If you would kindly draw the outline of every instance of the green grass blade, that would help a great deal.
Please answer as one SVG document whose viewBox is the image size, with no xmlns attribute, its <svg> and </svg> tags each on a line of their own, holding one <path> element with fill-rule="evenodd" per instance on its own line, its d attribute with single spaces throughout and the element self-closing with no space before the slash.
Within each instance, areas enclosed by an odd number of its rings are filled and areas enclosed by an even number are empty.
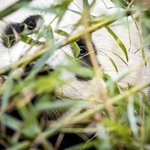
<svg viewBox="0 0 150 150">
<path fill-rule="evenodd" d="M 121 48 L 125 55 L 127 62 L 129 58 L 128 59 L 128 54 L 126 48 L 122 42 L 117 36 L 111 29 L 112 28 L 110 28 L 107 26 L 105 27 L 110 34 L 111 34 L 118 44 L 120 48 Z"/>
</svg>

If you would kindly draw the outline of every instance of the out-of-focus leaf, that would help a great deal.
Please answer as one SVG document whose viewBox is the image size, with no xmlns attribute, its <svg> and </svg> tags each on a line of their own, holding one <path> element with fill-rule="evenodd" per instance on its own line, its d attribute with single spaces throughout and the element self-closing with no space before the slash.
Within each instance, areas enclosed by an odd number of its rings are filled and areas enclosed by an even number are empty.
<svg viewBox="0 0 150 150">
<path fill-rule="evenodd" d="M 127 136 L 129 141 L 130 139 L 130 137 L 128 137 L 129 133 L 130 133 L 130 128 L 128 128 L 128 126 L 124 124 L 121 124 L 120 122 L 107 119 L 108 118 L 104 118 L 102 121 L 103 124 L 108 127 L 112 127 L 112 130 L 119 134 L 119 137 L 122 138 L 127 138 Z M 125 131 L 127 132 L 124 132 Z"/>
<path fill-rule="evenodd" d="M 106 133 L 106 128 L 103 126 L 105 125 L 99 124 L 98 128 L 97 126 L 98 130 L 98 137 L 99 139 L 101 144 L 100 145 L 100 149 L 106 149 L 104 150 L 111 149 L 112 146 L 110 145 L 107 132 Z"/>
<path fill-rule="evenodd" d="M 51 92 L 58 86 L 60 86 L 64 84 L 65 82 L 57 77 L 61 74 L 60 73 L 55 71 L 55 73 L 53 74 L 50 75 L 52 76 L 47 76 L 43 78 L 44 77 L 39 77 L 37 81 L 36 79 L 35 87 L 36 91 L 38 94 L 43 93 Z"/>
<path fill-rule="evenodd" d="M 74 43 L 71 43 L 72 50 L 75 58 L 77 58 L 77 57 L 80 53 L 80 49 L 76 42 L 72 42 Z"/>
<path fill-rule="evenodd" d="M 145 93 L 142 91 L 140 91 L 144 104 L 150 108 L 150 105 L 148 104 L 148 100 Z"/>
<path fill-rule="evenodd" d="M 145 39 L 142 45 L 143 48 L 150 45 L 150 33 Z"/>
<path fill-rule="evenodd" d="M 23 42 L 32 46 L 36 44 L 37 42 L 38 44 L 38 40 L 35 41 L 31 38 L 26 35 L 20 35 L 19 40 L 21 40 Z"/>
<path fill-rule="evenodd" d="M 70 100 L 65 101 L 67 102 L 63 101 L 49 102 L 42 102 L 37 104 L 34 109 L 38 111 L 43 111 L 50 110 L 48 111 L 53 110 L 59 110 L 57 109 L 61 110 L 69 108 L 77 104 L 78 101 L 77 100 L 75 101 L 71 100 L 73 101 Z"/>
<path fill-rule="evenodd" d="M 73 53 L 75 58 L 79 55 L 80 51 L 80 49 L 76 42 L 72 42 L 71 45 Z M 56 33 L 63 36 L 68 37 L 69 37 L 69 34 L 68 33 L 64 31 L 59 29 L 60 30 L 56 30 Z"/>
<path fill-rule="evenodd" d="M 86 9 L 90 9 L 90 6 L 87 0 L 84 0 L 83 3 L 83 7 Z"/>
<path fill-rule="evenodd" d="M 54 44 L 54 39 L 53 32 L 51 26 L 47 26 L 49 27 L 44 27 L 46 28 L 45 31 L 46 31 L 45 34 L 46 41 L 49 42 L 49 46 L 50 44 Z"/>
<path fill-rule="evenodd" d="M 108 94 L 110 97 L 117 96 L 115 95 L 120 94 L 119 88 L 116 82 L 113 82 L 111 78 L 108 74 L 104 73 L 103 72 L 103 77 L 106 83 L 107 82 L 111 82 L 111 84 L 108 84 L 111 86 L 107 86 L 108 91 L 107 89 L 108 92 Z"/>
<path fill-rule="evenodd" d="M 76 11 L 71 9 L 68 9 L 68 10 L 77 14 L 81 15 L 81 12 Z"/>
<path fill-rule="evenodd" d="M 25 122 L 24 122 L 22 130 L 21 129 L 22 133 L 23 133 L 27 136 L 31 138 L 35 138 L 38 133 L 40 133 L 40 129 L 41 130 L 35 120 L 37 120 L 37 116 L 34 115 L 32 118 L 35 118 L 29 121 Z"/>
<path fill-rule="evenodd" d="M 80 64 L 78 61 L 76 61 L 70 56 L 66 54 L 66 56 L 70 63 L 70 65 L 62 66 L 60 65 L 58 69 L 61 68 L 66 69 L 71 72 L 76 74 L 77 75 L 81 76 L 82 77 L 90 77 L 88 78 L 94 77 L 95 74 L 93 69 L 89 68 L 90 67 L 85 67 L 81 65 Z"/>
<path fill-rule="evenodd" d="M 4 115 L 0 118 L 1 122 L 5 124 L 5 125 L 11 129 L 16 131 L 16 130 L 20 129 L 21 125 L 21 121 L 20 121 L 17 119 L 9 115 L 5 115 L 7 114 Z"/>
<path fill-rule="evenodd" d="M 45 51 L 45 55 L 44 53 L 42 57 L 41 55 L 41 57 L 34 66 L 31 72 L 27 77 L 26 80 L 28 80 L 32 78 L 45 64 L 45 63 L 48 59 L 50 56 L 54 51 L 55 50 L 59 47 L 59 44 L 54 44 L 56 45 L 52 45 L 50 49 L 46 52 Z"/>
<path fill-rule="evenodd" d="M 93 7 L 95 5 L 96 1 L 97 0 L 93 0 L 93 1 L 90 6 L 91 7 Z"/>
<path fill-rule="evenodd" d="M 21 142 L 13 145 L 12 147 L 6 149 L 9 150 L 23 150 L 28 148 L 31 143 L 30 141 L 23 141 L 25 142 Z"/>
<path fill-rule="evenodd" d="M 79 55 L 80 51 L 80 49 L 76 42 L 72 42 L 71 45 L 73 53 L 75 58 Z M 69 34 L 66 32 L 62 30 L 58 29 L 57 31 L 56 29 L 56 33 L 63 36 L 68 37 L 69 37 Z"/>
<path fill-rule="evenodd" d="M 48 8 L 43 8 L 45 9 L 34 7 L 26 7 L 33 10 L 37 10 L 42 12 L 51 13 L 57 14 L 59 18 L 58 23 L 59 23 L 67 10 L 69 5 L 73 0 L 67 0 L 63 1 L 60 1 L 62 2 L 56 5 L 53 5 Z"/>
<path fill-rule="evenodd" d="M 136 118 L 134 114 L 134 107 L 133 103 L 134 105 L 133 100 L 130 99 L 128 103 L 128 107 L 127 112 L 128 116 L 132 131 L 136 137 L 137 135 L 138 137 L 138 131 L 136 122 Z M 131 97 L 132 99 L 134 98 L 132 97 Z"/>
<path fill-rule="evenodd" d="M 68 37 L 70 35 L 68 33 L 60 29 L 59 29 L 55 31 L 56 33 L 63 36 Z"/>
<path fill-rule="evenodd" d="M 29 4 L 32 0 L 19 0 L 19 1 L 13 4 L 2 11 L 0 13 L 0 20 L 6 16 L 7 16 L 12 13 L 16 11 L 22 7 L 28 6 Z"/>
<path fill-rule="evenodd" d="M 117 6 L 123 8 L 127 7 L 129 5 L 123 0 L 111 0 L 111 2 L 112 2 Z"/>
<path fill-rule="evenodd" d="M 124 69 L 123 71 L 117 72 L 119 73 L 115 76 L 110 79 L 112 80 L 108 80 L 106 83 L 106 87 L 107 85 L 109 87 L 112 82 L 117 82 L 121 80 L 123 78 L 128 74 L 129 68 L 126 68 L 128 69 Z"/>
<path fill-rule="evenodd" d="M 13 74 L 11 71 L 7 79 L 7 81 L 5 85 L 5 89 L 2 96 L 1 108 L 5 108 L 8 104 L 12 90 L 13 84 Z"/>
</svg>

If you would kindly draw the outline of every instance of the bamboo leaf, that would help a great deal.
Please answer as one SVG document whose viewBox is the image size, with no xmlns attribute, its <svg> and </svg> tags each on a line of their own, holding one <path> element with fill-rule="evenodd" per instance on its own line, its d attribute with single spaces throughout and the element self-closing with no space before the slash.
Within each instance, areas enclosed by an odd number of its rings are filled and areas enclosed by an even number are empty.
<svg viewBox="0 0 150 150">
<path fill-rule="evenodd" d="M 70 35 L 66 32 L 60 29 L 57 29 L 55 32 L 60 35 L 67 37 Z"/>
<path fill-rule="evenodd" d="M 142 49 L 143 48 L 150 45 L 150 33 L 145 39 L 142 45 Z"/>
<path fill-rule="evenodd" d="M 25 142 L 21 142 L 16 144 L 9 148 L 6 149 L 8 150 L 20 150 L 27 149 L 31 143 L 30 141 L 23 141 Z"/>
<path fill-rule="evenodd" d="M 123 0 L 111 0 L 111 2 L 112 2 L 117 6 L 123 8 L 125 8 L 129 5 Z"/>
<path fill-rule="evenodd" d="M 72 42 L 71 45 L 73 53 L 75 58 L 77 58 L 80 53 L 80 49 L 76 42 Z"/>
<path fill-rule="evenodd" d="M 127 67 L 128 65 L 125 60 L 116 53 L 112 51 L 109 51 L 118 57 Z"/>
<path fill-rule="evenodd" d="M 13 74 L 14 73 L 10 72 L 9 76 L 5 85 L 5 88 L 2 96 L 2 100 L 1 107 L 2 109 L 6 107 L 8 105 L 10 96 L 12 91 L 13 85 Z"/>
<path fill-rule="evenodd" d="M 127 62 L 128 60 L 128 54 L 126 49 L 123 43 L 122 42 L 112 30 L 107 26 L 105 27 L 110 34 L 111 34 L 118 44 L 120 48 L 121 48 L 125 55 Z"/>
<path fill-rule="evenodd" d="M 37 111 L 41 111 L 50 110 L 48 111 L 52 110 L 50 111 L 55 110 L 65 110 L 71 107 L 72 107 L 77 104 L 78 101 L 74 101 L 68 100 L 66 102 L 62 101 L 50 102 L 42 102 L 37 104 L 34 109 Z"/>
<path fill-rule="evenodd" d="M 116 71 L 117 73 L 118 71 L 118 69 L 114 61 L 110 58 L 109 58 L 111 61 Z"/>
<path fill-rule="evenodd" d="M 138 131 L 137 127 L 136 120 L 134 113 L 134 109 L 133 100 L 132 101 L 133 97 L 132 95 L 129 99 L 128 108 L 128 112 L 127 110 L 129 120 L 131 127 L 132 130 L 135 136 L 138 136 Z"/>
<path fill-rule="evenodd" d="M 3 115 L 0 119 L 2 123 L 6 124 L 5 125 L 11 129 L 16 131 L 17 130 L 21 127 L 21 121 L 20 121 L 17 119 L 11 116 L 7 115 Z"/>
</svg>

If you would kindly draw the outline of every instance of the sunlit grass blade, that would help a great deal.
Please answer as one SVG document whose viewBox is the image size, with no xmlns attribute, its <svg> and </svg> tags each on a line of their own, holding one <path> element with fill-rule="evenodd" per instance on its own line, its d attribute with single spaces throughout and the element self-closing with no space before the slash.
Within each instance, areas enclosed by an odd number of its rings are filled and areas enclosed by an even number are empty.
<svg viewBox="0 0 150 150">
<path fill-rule="evenodd" d="M 128 59 L 128 54 L 126 49 L 123 43 L 122 42 L 117 36 L 111 29 L 111 28 L 107 26 L 105 27 L 110 34 L 111 34 L 118 44 L 120 48 L 121 48 L 125 55 L 127 62 L 129 58 Z"/>
</svg>

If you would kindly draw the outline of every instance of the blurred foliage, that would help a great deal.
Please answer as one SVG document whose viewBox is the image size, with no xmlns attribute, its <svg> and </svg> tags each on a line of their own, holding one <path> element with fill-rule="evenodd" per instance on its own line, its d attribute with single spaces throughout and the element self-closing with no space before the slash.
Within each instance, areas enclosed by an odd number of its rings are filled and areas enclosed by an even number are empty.
<svg viewBox="0 0 150 150">
<path fill-rule="evenodd" d="M 44 43 L 28 39 L 25 30 L 22 35 L 19 35 L 19 39 L 31 45 L 31 47 L 35 44 L 40 44 L 42 45 L 40 49 L 35 55 L 28 57 L 23 57 L 17 62 L 7 67 L 0 70 L 0 74 L 8 75 L 8 77 L 0 89 L 1 98 L 0 119 L 0 144 L 8 150 L 15 150 L 38 149 L 37 146 L 41 144 L 43 150 L 53 149 L 47 138 L 52 136 L 59 132 L 70 133 L 77 133 L 79 136 L 84 137 L 84 133 L 91 133 L 96 135 L 95 138 L 90 139 L 85 143 L 80 144 L 67 149 L 73 150 L 86 149 L 94 146 L 98 150 L 150 150 L 150 123 L 149 119 L 150 115 L 149 107 L 146 96 L 141 90 L 150 85 L 150 78 L 146 83 L 136 86 L 128 84 L 128 88 L 124 89 L 116 82 L 118 82 L 132 72 L 133 70 L 128 69 L 118 72 L 117 64 L 110 58 L 111 62 L 118 74 L 113 78 L 103 72 L 102 77 L 105 82 L 107 95 L 110 99 L 109 104 L 104 103 L 100 103 L 92 109 L 86 109 L 92 102 L 86 98 L 82 99 L 77 99 L 70 97 L 65 97 L 65 99 L 61 93 L 56 92 L 56 89 L 70 83 L 70 79 L 67 77 L 67 72 L 71 72 L 77 75 L 90 78 L 96 76 L 93 68 L 81 65 L 80 61 L 77 56 L 79 55 L 79 48 L 75 41 L 83 36 L 85 32 L 81 32 L 71 36 L 64 31 L 59 29 L 54 32 L 68 38 L 66 40 L 59 43 L 55 43 L 53 37 L 53 32 L 50 26 L 46 26 L 40 33 L 34 32 L 38 35 L 38 39 L 43 36 L 47 41 Z M 119 38 L 109 26 L 112 22 L 129 15 L 131 15 L 141 22 L 143 29 L 144 39 L 141 47 L 145 47 L 150 45 L 150 37 L 149 33 L 150 25 L 149 23 L 150 13 L 148 9 L 137 7 L 132 1 L 116 0 L 111 0 L 117 7 L 121 7 L 123 10 L 120 14 L 104 15 L 98 17 L 90 16 L 90 11 L 87 15 L 89 26 L 85 31 L 89 34 L 99 28 L 104 27 L 109 31 L 110 35 L 115 39 L 125 56 L 126 60 L 125 60 L 113 52 L 125 65 L 127 65 L 128 55 L 126 48 Z M 49 71 L 46 76 L 37 76 L 37 74 L 44 67 L 45 63 L 54 51 L 69 43 L 70 43 L 75 57 L 72 57 L 66 54 L 69 62 L 69 64 L 64 66 L 62 65 L 58 66 L 54 71 Z M 48 13 L 54 13 L 59 19 L 58 23 L 60 22 L 68 7 L 72 0 L 60 1 L 58 5 L 53 5 L 47 9 L 35 8 L 29 6 L 30 0 L 26 1 L 21 0 L 6 9 L 0 13 L 0 20 L 18 9 L 23 7 Z M 57 110 L 62 111 L 62 112 L 68 110 L 67 115 L 63 115 L 58 120 L 50 122 L 48 129 L 44 130 L 44 122 L 39 122 L 39 117 L 43 114 L 48 112 L 50 113 Z M 20 74 L 17 74 L 17 79 L 14 79 L 13 71 L 25 66 L 31 61 L 36 60 L 36 63 L 25 79 L 22 79 Z M 115 114 L 115 118 L 111 117 L 108 105 L 113 106 L 113 113 Z M 84 0 L 88 10 L 94 5 L 95 1 L 90 5 L 87 0 Z M 10 128 L 9 132 L 14 132 L 12 136 L 7 135 L 7 129 Z M 83 21 L 80 20 L 74 27 L 76 29 Z M 15 118 L 11 112 L 15 112 L 20 118 Z M 104 117 L 99 117 L 101 111 Z M 140 90 L 141 98 L 137 94 Z M 81 14 L 72 10 L 72 12 Z M 97 117 L 91 117 L 99 115 Z"/>
</svg>

